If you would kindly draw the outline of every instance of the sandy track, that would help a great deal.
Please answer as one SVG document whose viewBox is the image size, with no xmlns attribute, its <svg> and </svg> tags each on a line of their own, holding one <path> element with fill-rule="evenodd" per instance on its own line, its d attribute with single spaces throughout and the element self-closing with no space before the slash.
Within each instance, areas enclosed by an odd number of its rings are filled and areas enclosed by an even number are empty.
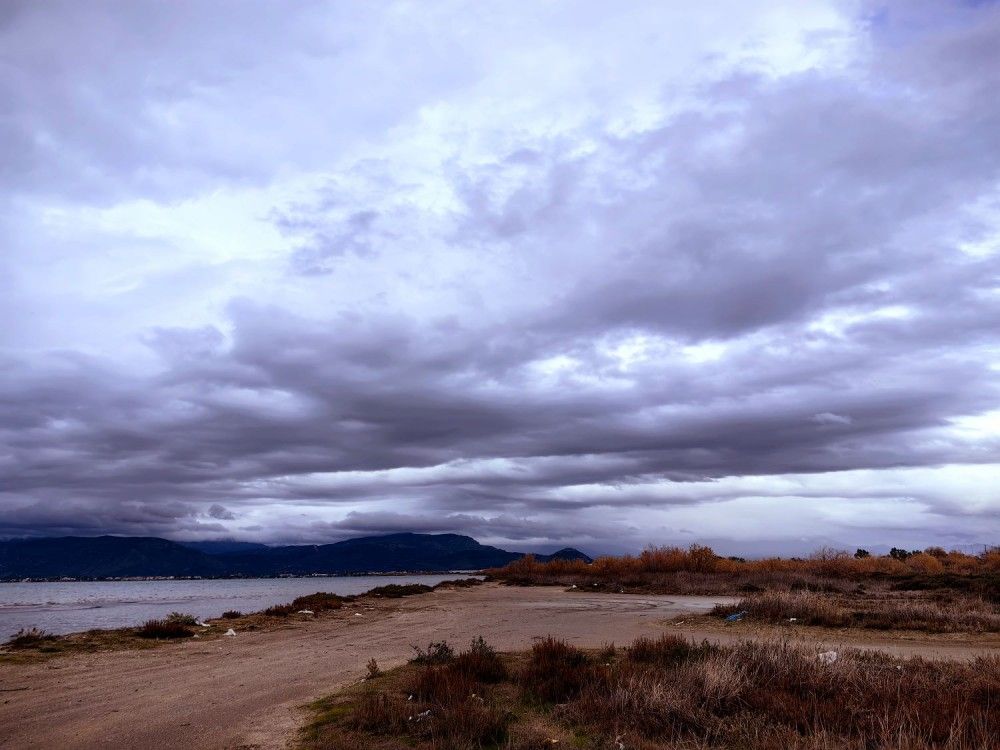
<svg viewBox="0 0 1000 750">
<path fill-rule="evenodd" d="M 509 650 L 530 646 L 531 638 L 551 634 L 586 647 L 613 641 L 622 644 L 640 635 L 661 632 L 664 620 L 681 614 L 703 612 L 725 597 L 656 596 L 568 593 L 556 588 L 512 588 L 489 585 L 466 590 L 448 591 L 344 611 L 270 632 L 250 632 L 220 640 L 190 640 L 153 650 L 70 656 L 28 665 L 0 665 L 0 746 L 7 748 L 282 748 L 294 740 L 303 704 L 362 677 L 366 661 L 374 656 L 384 669 L 401 663 L 412 654 L 410 645 L 445 639 L 460 646 L 480 634 L 500 649 Z M 937 641 L 872 640 L 850 644 L 912 654 L 964 659 L 990 650 L 990 645 Z M 670 625 L 670 631 L 722 641 L 747 637 L 747 631 Z"/>
</svg>

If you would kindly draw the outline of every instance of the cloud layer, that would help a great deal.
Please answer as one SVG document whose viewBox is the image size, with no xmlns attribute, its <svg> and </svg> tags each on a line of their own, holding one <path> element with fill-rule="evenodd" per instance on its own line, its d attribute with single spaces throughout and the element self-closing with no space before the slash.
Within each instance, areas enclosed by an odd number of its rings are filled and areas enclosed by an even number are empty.
<svg viewBox="0 0 1000 750">
<path fill-rule="evenodd" d="M 456 531 L 527 549 L 574 543 L 595 552 L 708 539 L 735 550 L 769 543 L 777 552 L 828 539 L 853 544 L 959 545 L 993 542 L 1000 531 L 1000 213 L 1000 13 L 994 5 L 737 3 L 681 12 L 662 5 L 438 4 L 10 4 L 1 17 L 0 313 L 9 324 L 0 328 L 0 535 L 119 533 L 313 542 L 391 530 Z"/>
</svg>

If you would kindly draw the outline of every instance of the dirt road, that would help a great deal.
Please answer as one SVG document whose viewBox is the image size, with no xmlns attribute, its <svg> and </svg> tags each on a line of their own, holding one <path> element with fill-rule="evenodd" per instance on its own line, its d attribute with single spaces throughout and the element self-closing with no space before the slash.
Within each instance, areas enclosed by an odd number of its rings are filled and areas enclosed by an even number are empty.
<svg viewBox="0 0 1000 750">
<path fill-rule="evenodd" d="M 362 677 L 366 661 L 374 656 L 384 669 L 400 664 L 412 654 L 411 645 L 444 639 L 461 646 L 480 634 L 501 650 L 529 647 L 532 638 L 551 634 L 586 647 L 613 641 L 621 645 L 640 635 L 662 632 L 664 621 L 681 614 L 703 612 L 725 597 L 657 596 L 568 593 L 556 588 L 512 588 L 487 585 L 350 608 L 313 620 L 303 620 L 278 631 L 240 633 L 234 638 L 190 640 L 152 650 L 68 656 L 33 664 L 0 666 L 0 748 L 189 748 L 287 748 L 304 716 L 301 705 Z M 936 639 L 932 642 L 887 640 L 851 644 L 909 654 L 965 659 L 989 650 L 989 645 Z M 723 641 L 746 637 L 747 631 L 670 625 L 671 632 Z"/>
</svg>

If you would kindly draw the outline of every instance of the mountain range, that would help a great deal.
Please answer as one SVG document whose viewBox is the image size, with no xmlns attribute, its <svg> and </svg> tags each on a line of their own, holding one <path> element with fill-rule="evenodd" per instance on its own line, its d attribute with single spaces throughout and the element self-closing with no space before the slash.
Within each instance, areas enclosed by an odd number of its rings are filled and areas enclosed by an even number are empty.
<svg viewBox="0 0 1000 750">
<path fill-rule="evenodd" d="M 471 537 L 454 534 L 435 534 L 398 533 L 387 535 L 356 538 L 323 545 L 270 546 L 239 542 L 178 542 L 152 537 L 64 537 L 0 541 L 0 580 L 71 578 L 175 577 L 263 577 L 285 575 L 342 574 L 471 570 L 502 566 L 525 555 L 478 543 Z M 538 560 L 565 559 L 591 560 L 573 548 L 565 548 L 549 555 L 534 555 Z"/>
</svg>

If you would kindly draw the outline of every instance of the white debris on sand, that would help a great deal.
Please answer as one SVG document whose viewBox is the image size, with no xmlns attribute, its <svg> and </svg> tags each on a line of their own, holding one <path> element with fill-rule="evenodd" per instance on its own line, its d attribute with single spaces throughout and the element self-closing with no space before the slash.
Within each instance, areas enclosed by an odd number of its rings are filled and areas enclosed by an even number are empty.
<svg viewBox="0 0 1000 750">
<path fill-rule="evenodd" d="M 236 633 L 234 629 L 230 628 L 231 629 L 228 629 L 224 635 L 232 637 L 232 636 L 236 636 Z"/>
<path fill-rule="evenodd" d="M 312 615 L 315 613 L 311 610 L 305 609 L 301 610 L 300 610 L 296 613 L 301 614 L 305 614 Z"/>
</svg>

